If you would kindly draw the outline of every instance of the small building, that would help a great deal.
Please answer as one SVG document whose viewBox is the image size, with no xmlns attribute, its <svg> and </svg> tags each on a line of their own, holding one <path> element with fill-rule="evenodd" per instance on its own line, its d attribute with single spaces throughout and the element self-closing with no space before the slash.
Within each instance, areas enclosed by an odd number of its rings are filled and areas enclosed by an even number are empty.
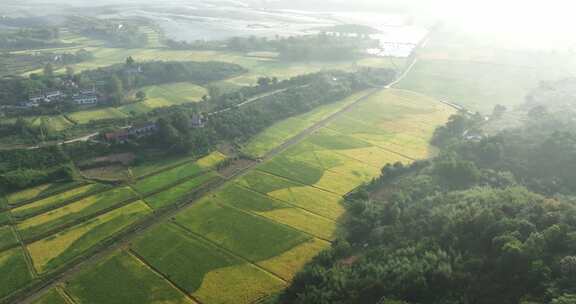
<svg viewBox="0 0 576 304">
<path fill-rule="evenodd" d="M 87 93 L 89 94 L 78 94 L 74 95 L 72 99 L 76 104 L 81 105 L 93 105 L 98 104 L 99 100 L 99 99 L 98 95 L 91 93 Z"/>
<path fill-rule="evenodd" d="M 28 102 L 33 103 L 34 103 L 38 104 L 45 101 L 45 97 L 42 93 L 42 95 L 31 95 L 28 100 Z"/>
<path fill-rule="evenodd" d="M 56 91 L 49 91 L 44 94 L 46 103 L 47 102 L 50 102 L 60 100 L 64 98 L 65 96 L 62 91 L 58 90 L 54 90 Z"/>
<path fill-rule="evenodd" d="M 205 115 L 195 113 L 195 114 L 192 115 L 191 120 L 191 127 L 194 128 L 202 128 L 205 126 L 206 120 L 204 116 Z"/>
</svg>

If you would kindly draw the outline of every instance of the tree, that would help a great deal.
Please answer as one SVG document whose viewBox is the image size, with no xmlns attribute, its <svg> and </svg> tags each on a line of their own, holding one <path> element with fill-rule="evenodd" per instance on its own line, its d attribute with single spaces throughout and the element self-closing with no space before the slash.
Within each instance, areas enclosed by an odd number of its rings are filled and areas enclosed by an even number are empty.
<svg viewBox="0 0 576 304">
<path fill-rule="evenodd" d="M 142 101 L 146 99 L 147 96 L 145 92 L 143 91 L 139 91 L 136 93 L 136 97 L 138 101 Z"/>
<path fill-rule="evenodd" d="M 43 69 L 43 75 L 46 77 L 53 77 L 54 75 L 54 69 L 52 64 L 50 63 L 49 63 L 45 65 Z"/>
<path fill-rule="evenodd" d="M 75 74 L 75 71 L 73 67 L 69 66 L 67 66 L 66 69 L 66 74 L 68 79 L 73 79 Z"/>
<path fill-rule="evenodd" d="M 135 61 L 132 56 L 128 56 L 130 57 L 127 57 L 126 61 L 126 65 L 130 67 L 134 66 L 135 62 Z"/>
<path fill-rule="evenodd" d="M 123 102 L 124 96 L 124 91 L 123 84 L 121 80 L 118 76 L 115 75 L 110 78 L 108 85 L 110 97 L 113 105 L 119 105 Z"/>
</svg>

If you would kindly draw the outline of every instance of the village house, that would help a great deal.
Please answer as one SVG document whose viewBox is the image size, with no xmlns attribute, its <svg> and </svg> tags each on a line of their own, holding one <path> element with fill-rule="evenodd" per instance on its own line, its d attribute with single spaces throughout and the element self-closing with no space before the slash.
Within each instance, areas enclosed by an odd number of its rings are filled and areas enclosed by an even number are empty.
<svg viewBox="0 0 576 304">
<path fill-rule="evenodd" d="M 191 118 L 191 127 L 194 128 L 203 128 L 205 125 L 206 121 L 205 117 L 201 114 L 194 113 Z"/>
<path fill-rule="evenodd" d="M 73 100 L 76 104 L 81 105 L 94 105 L 98 103 L 99 99 L 98 95 L 89 93 L 90 94 L 77 94 L 73 95 Z"/>
</svg>

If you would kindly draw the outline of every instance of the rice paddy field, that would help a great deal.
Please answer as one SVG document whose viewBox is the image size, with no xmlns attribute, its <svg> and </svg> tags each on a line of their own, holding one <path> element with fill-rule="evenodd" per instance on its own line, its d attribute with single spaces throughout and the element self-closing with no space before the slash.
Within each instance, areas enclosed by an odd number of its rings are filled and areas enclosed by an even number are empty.
<svg viewBox="0 0 576 304">
<path fill-rule="evenodd" d="M 99 184 L 90 184 L 71 189 L 33 202 L 16 208 L 12 209 L 12 214 L 16 217 L 26 217 L 34 214 L 41 213 L 46 210 L 56 207 L 67 202 L 91 193 L 105 189 L 106 189 L 106 186 Z"/>
<path fill-rule="evenodd" d="M 133 250 L 159 271 L 168 277 L 189 294 L 203 303 L 250 303 L 274 290 L 278 290 L 284 287 L 284 282 L 274 275 L 232 254 L 173 224 L 163 224 L 148 233 L 134 245 Z M 161 248 L 171 248 L 165 251 Z"/>
<path fill-rule="evenodd" d="M 155 272 L 133 255 L 125 252 L 119 252 L 100 262 L 96 266 L 97 271 L 85 271 L 81 273 L 68 283 L 65 287 L 75 302 L 80 303 L 140 304 L 161 304 L 165 303 L 184 304 L 194 304 L 195 302 L 173 286 L 160 275 Z"/>
<path fill-rule="evenodd" d="M 7 201 L 10 205 L 16 205 L 24 202 L 33 200 L 56 193 L 63 191 L 75 186 L 75 183 L 52 183 L 50 184 L 45 184 L 10 194 L 6 197 Z"/>
<path fill-rule="evenodd" d="M 51 289 L 40 297 L 31 303 L 34 304 L 69 304 L 59 287 L 56 287 Z"/>
<path fill-rule="evenodd" d="M 74 259 L 88 252 L 96 247 L 102 242 L 143 218 L 151 213 L 151 209 L 142 201 L 138 201 L 131 204 L 62 231 L 45 239 L 29 244 L 27 247 L 36 270 L 41 273 L 57 269 Z"/>
<path fill-rule="evenodd" d="M 25 254 L 23 250 L 20 247 L 12 249 L 6 251 L 0 252 L 0 273 L 2 274 L 0 277 L 0 299 L 21 288 L 24 287 L 32 281 L 33 277 L 27 266 Z"/>
<path fill-rule="evenodd" d="M 151 193 L 162 189 L 183 181 L 185 179 L 195 177 L 203 173 L 203 169 L 195 162 L 191 162 L 172 169 L 167 170 L 158 174 L 136 181 L 132 186 L 136 191 L 142 194 Z"/>
<path fill-rule="evenodd" d="M 185 200 L 189 195 L 203 186 L 211 182 L 219 180 L 220 178 L 215 172 L 209 172 L 193 178 L 166 190 L 145 198 L 146 203 L 153 209 L 161 209 Z"/>
<path fill-rule="evenodd" d="M 112 207 L 128 200 L 135 199 L 137 196 L 135 192 L 128 187 L 120 187 L 90 196 L 56 209 L 27 219 L 19 223 L 17 227 L 24 239 L 28 239 L 62 227 L 79 220 Z"/>
<path fill-rule="evenodd" d="M 0 250 L 7 248 L 9 248 L 17 244 L 18 244 L 18 239 L 17 241 L 16 236 L 12 230 L 13 229 L 9 226 L 1 226 L 0 229 Z"/>
</svg>

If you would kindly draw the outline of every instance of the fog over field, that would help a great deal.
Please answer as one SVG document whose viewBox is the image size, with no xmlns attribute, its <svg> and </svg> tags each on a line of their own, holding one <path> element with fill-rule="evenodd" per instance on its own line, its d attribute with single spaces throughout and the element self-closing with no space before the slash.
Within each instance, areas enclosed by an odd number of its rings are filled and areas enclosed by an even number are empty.
<svg viewBox="0 0 576 304">
<path fill-rule="evenodd" d="M 570 15 L 576 5 L 569 1 L 556 0 L 548 1 L 522 1 L 518 0 L 504 1 L 491 0 L 487 1 L 467 1 L 447 0 L 437 1 L 423 0 L 401 1 L 361 0 L 357 1 L 337 0 L 306 1 L 302 0 L 161 0 L 146 1 L 134 0 L 103 0 L 99 1 L 83 0 L 28 0 L 24 1 L 4 0 L 0 7 L 0 13 L 25 16 L 56 15 L 67 13 L 94 15 L 106 17 L 145 17 L 159 22 L 166 30 L 177 32 L 173 38 L 188 40 L 220 39 L 240 35 L 270 36 L 299 34 L 308 29 L 340 22 L 377 23 L 381 25 L 409 21 L 416 15 L 418 21 L 427 24 L 438 20 L 459 26 L 468 31 L 479 33 L 489 33 L 493 38 L 504 36 L 498 41 L 517 46 L 548 49 L 558 47 L 572 47 L 576 40 L 565 36 L 576 24 Z"/>
</svg>

